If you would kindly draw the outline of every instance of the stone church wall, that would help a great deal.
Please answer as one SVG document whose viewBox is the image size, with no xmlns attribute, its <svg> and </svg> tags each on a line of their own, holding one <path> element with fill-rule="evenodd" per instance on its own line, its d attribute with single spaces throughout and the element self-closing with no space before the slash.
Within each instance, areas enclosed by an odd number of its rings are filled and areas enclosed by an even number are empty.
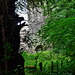
<svg viewBox="0 0 75 75">
<path fill-rule="evenodd" d="M 46 23 L 44 22 L 46 18 L 46 17 L 43 16 L 43 14 L 42 14 L 42 9 L 37 7 L 35 7 L 34 9 L 30 8 L 30 10 L 28 10 L 28 28 L 25 27 L 23 29 L 21 29 L 21 31 L 20 31 L 21 42 L 20 42 L 20 49 L 22 48 L 24 50 L 25 49 L 26 52 L 28 52 L 28 53 L 36 53 L 35 49 L 37 45 L 40 45 L 40 40 L 39 37 L 35 35 L 38 32 L 38 30 L 40 30 L 42 26 Z M 25 38 L 25 35 L 26 35 L 27 29 L 29 30 L 29 37 L 30 37 L 30 39 L 32 40 L 33 43 L 31 44 L 31 47 L 28 47 L 28 43 L 26 43 L 22 41 L 22 38 Z M 23 33 L 25 34 L 24 36 Z M 35 41 L 33 41 L 34 39 Z M 35 43 L 36 41 L 37 43 Z M 24 33 L 23 30 L 24 30 Z M 30 11 L 30 10 L 32 10 Z M 39 10 L 37 11 L 37 10 Z M 32 11 L 32 12 L 31 11 Z M 23 33 L 22 32 L 23 32 Z"/>
</svg>

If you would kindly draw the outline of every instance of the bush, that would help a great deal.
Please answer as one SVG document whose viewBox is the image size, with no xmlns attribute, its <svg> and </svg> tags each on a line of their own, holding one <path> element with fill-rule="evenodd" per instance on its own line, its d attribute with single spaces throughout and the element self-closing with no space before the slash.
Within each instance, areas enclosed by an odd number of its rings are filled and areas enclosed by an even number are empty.
<svg viewBox="0 0 75 75">
<path fill-rule="evenodd" d="M 37 67 L 37 71 L 31 73 L 34 73 L 35 75 L 37 75 L 39 71 L 40 72 L 40 67 L 39 67 L 39 63 L 42 62 L 42 68 L 44 69 L 42 70 L 43 72 L 42 71 L 40 75 L 42 74 L 48 74 L 51 73 L 52 60 L 53 61 L 54 72 L 57 72 L 57 61 L 58 61 L 58 66 L 59 66 L 59 69 L 58 70 L 59 70 L 59 73 L 63 72 L 65 73 L 69 71 L 71 71 L 72 72 L 73 69 L 73 66 L 72 66 L 74 62 L 71 62 L 71 58 L 70 57 L 66 57 L 66 55 L 63 55 L 63 54 L 59 54 L 58 53 L 57 54 L 53 52 L 53 50 L 50 51 L 39 52 L 34 54 L 27 54 L 27 53 L 23 53 L 23 57 L 25 57 L 24 59 L 25 59 L 25 65 L 35 65 L 36 64 L 36 62 L 35 62 L 35 58 L 37 58 L 37 66 L 36 67 Z M 61 69 L 61 61 L 63 61 L 63 65 Z M 30 69 L 30 70 L 28 69 L 29 70 L 28 73 L 32 71 L 32 69 Z M 26 54 L 26 57 L 25 57 Z M 69 60 L 67 61 L 67 60 Z M 34 59 L 33 59 L 34 58 Z M 68 62 L 68 63 L 67 62 Z M 72 67 L 72 68 L 71 67 Z M 70 68 L 71 68 L 71 69 Z M 26 71 L 27 72 L 27 71 Z"/>
</svg>

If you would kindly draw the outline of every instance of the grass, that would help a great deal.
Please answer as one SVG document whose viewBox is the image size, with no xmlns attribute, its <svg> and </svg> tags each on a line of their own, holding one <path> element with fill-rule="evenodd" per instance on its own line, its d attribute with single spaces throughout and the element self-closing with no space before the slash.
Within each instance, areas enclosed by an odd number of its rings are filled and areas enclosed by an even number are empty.
<svg viewBox="0 0 75 75">
<path fill-rule="evenodd" d="M 53 64 L 54 69 L 53 67 L 54 71 L 55 72 L 57 72 L 57 60 L 58 62 L 59 70 L 58 68 L 59 72 L 58 71 L 59 75 L 61 75 L 62 72 L 62 75 L 66 75 L 67 69 L 67 59 L 68 61 L 68 68 L 69 70 L 69 65 L 71 61 L 70 57 L 66 57 L 66 55 L 62 54 L 58 54 L 53 52 L 53 50 L 50 51 L 38 52 L 39 53 L 32 54 L 28 54 L 25 52 L 22 54 L 25 60 L 25 65 L 30 65 L 35 66 L 36 63 L 35 58 L 37 58 L 37 67 L 36 65 L 37 69 L 36 70 L 31 68 L 26 68 L 25 70 L 25 74 L 28 75 L 51 75 L 49 74 L 53 75 L 57 75 L 57 73 L 52 73 L 51 74 L 51 70 L 52 60 L 54 65 Z M 39 63 L 42 62 L 42 67 L 43 69 L 41 73 L 40 70 Z M 61 70 L 61 67 L 61 59 L 63 62 L 63 66 Z M 73 75 L 71 73 L 67 75 Z"/>
</svg>

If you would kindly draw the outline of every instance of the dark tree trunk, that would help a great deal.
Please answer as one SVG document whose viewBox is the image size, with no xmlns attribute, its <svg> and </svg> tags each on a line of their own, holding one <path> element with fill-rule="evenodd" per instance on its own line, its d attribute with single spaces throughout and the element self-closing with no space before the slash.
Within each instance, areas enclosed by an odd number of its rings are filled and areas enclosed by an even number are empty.
<svg viewBox="0 0 75 75">
<path fill-rule="evenodd" d="M 4 70 L 4 62 L 2 60 L 4 57 L 4 50 L 3 45 L 3 41 L 5 41 L 4 32 L 3 25 L 2 21 L 3 17 L 4 16 L 0 15 L 0 74 L 2 74 L 2 70 Z"/>
<path fill-rule="evenodd" d="M 7 59 L 5 60 L 5 63 L 3 64 L 2 60 L 6 57 L 7 54 L 6 48 L 3 47 L 4 47 L 7 41 L 9 41 L 10 38 L 11 36 L 11 30 L 13 25 L 11 25 L 11 21 L 10 21 L 10 18 L 8 13 L 8 5 L 7 5 L 7 2 L 8 0 L 2 0 L 0 5 L 0 71 L 4 70 L 5 69 L 6 72 L 8 67 L 7 66 L 9 65 L 7 65 Z M 16 1 L 14 0 L 14 1 Z M 1 66 L 3 66 L 1 67 Z M 14 13 L 14 12 L 13 12 Z M 3 64 L 3 65 L 2 64 Z M 5 67 L 5 68 L 4 67 Z"/>
<path fill-rule="evenodd" d="M 3 61 L 3 60 L 8 54 L 6 47 L 5 49 L 4 47 L 7 42 L 10 42 L 10 44 L 12 44 L 11 41 L 12 41 L 11 35 L 12 29 L 12 28 L 16 26 L 13 26 L 17 24 L 14 24 L 15 19 L 14 21 L 15 17 L 15 11 L 14 13 L 15 9 L 15 3 L 13 3 L 17 0 L 2 0 L 2 2 L 0 8 L 1 8 L 0 11 L 1 11 L 0 14 L 1 16 L 2 14 L 2 17 L 0 16 L 1 20 L 0 18 L 0 75 L 1 75 L 3 74 L 1 74 L 2 70 L 7 71 L 15 70 L 17 66 L 17 65 L 21 65 L 21 67 L 24 67 L 24 61 L 23 57 L 19 54 L 18 55 L 19 43 L 20 40 L 18 38 L 20 37 L 16 38 L 15 39 L 13 43 L 16 41 L 18 41 L 18 45 L 17 43 L 13 44 L 15 46 L 11 48 L 13 48 L 13 49 L 10 59 L 7 60 L 7 59 L 4 60 L 4 64 Z M 18 30 L 20 30 L 21 27 L 17 27 Z M 15 54 L 12 58 L 13 51 Z M 19 35 L 19 31 L 18 32 L 16 31 L 18 34 L 16 35 Z M 4 73 L 3 75 L 6 75 Z M 15 34 L 14 36 L 16 36 Z M 23 73 L 22 75 L 24 75 Z"/>
</svg>

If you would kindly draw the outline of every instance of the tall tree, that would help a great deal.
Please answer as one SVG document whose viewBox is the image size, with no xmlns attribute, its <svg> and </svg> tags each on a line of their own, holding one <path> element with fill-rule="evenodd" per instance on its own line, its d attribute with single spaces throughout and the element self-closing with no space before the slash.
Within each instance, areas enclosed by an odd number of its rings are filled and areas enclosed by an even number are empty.
<svg viewBox="0 0 75 75">
<path fill-rule="evenodd" d="M 74 43 L 75 37 L 74 35 L 75 31 L 75 25 L 74 27 L 75 23 L 75 13 L 74 15 L 75 11 L 75 1 L 73 0 L 53 0 L 53 2 L 50 2 L 50 0 L 47 0 L 49 5 L 48 5 L 49 7 L 47 11 L 47 4 L 44 5 L 45 9 L 46 9 L 45 14 L 45 16 L 48 16 L 47 20 L 46 18 L 46 23 L 38 33 L 39 33 L 44 45 L 46 49 L 49 48 L 50 48 L 50 44 L 52 43 L 54 52 L 56 53 L 60 53 L 64 54 L 69 57 L 70 57 L 72 61 L 70 66 L 72 69 L 73 75 L 75 72 L 74 73 L 75 68 L 74 70 L 75 64 L 74 66 L 75 60 L 74 61 L 75 55 L 74 57 L 75 53 L 75 50 L 74 52 L 75 48 L 75 41 Z M 49 11 L 49 15 L 48 13 Z"/>
<path fill-rule="evenodd" d="M 2 52 L 2 54 L 1 55 L 2 57 L 1 57 L 1 62 L 3 62 L 3 59 L 6 58 L 7 55 L 7 51 L 6 48 L 4 48 L 4 47 L 7 41 L 9 41 L 11 36 L 11 29 L 12 29 L 12 27 L 13 26 L 11 22 L 11 19 L 10 20 L 11 16 L 9 16 L 9 12 L 8 12 L 9 11 L 8 8 L 10 8 L 8 7 L 8 2 L 10 2 L 8 0 L 0 0 L 0 17 L 1 19 L 0 19 L 0 27 L 1 27 L 1 29 L 0 32 L 1 34 L 0 35 L 1 35 L 0 37 L 1 37 L 0 42 L 1 43 L 0 46 L 3 47 L 0 49 L 0 54 Z M 2 66 L 5 67 L 5 71 L 7 71 L 7 60 L 5 60 L 5 64 L 3 64 Z M 12 15 L 13 16 L 13 14 Z M 15 0 L 14 1 L 15 1 Z M 11 10 L 12 11 L 12 10 Z M 13 13 L 14 13 L 14 12 Z M 1 65 L 1 64 L 0 64 Z M 4 70 L 4 69 L 3 70 Z"/>
</svg>

